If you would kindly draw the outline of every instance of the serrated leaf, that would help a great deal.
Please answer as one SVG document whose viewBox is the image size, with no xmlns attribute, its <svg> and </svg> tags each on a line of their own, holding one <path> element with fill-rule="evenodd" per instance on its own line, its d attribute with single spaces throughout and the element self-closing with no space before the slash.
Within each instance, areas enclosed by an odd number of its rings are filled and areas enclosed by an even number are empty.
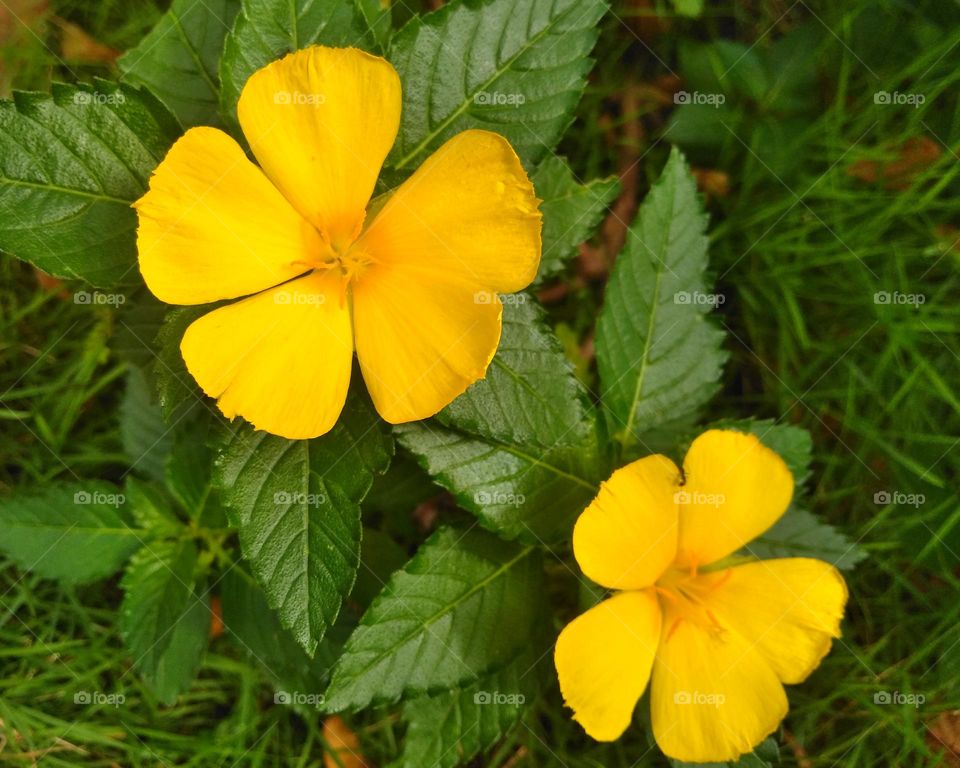
<svg viewBox="0 0 960 768">
<path fill-rule="evenodd" d="M 0 100 L 0 250 L 28 262 L 57 277 L 82 279 L 102 288 L 137 279 L 135 238 L 136 214 L 130 206 L 145 190 L 148 178 L 180 131 L 176 121 L 156 98 L 143 90 L 98 80 L 92 86 L 53 84 L 52 95 L 16 91 L 12 101 Z"/>
<path fill-rule="evenodd" d="M 549 449 L 561 446 L 582 445 L 591 441 L 594 433 L 593 412 L 587 401 L 587 394 L 573 373 L 572 364 L 567 360 L 555 335 L 545 324 L 545 313 L 532 298 L 523 293 L 504 297 L 501 342 L 484 378 L 476 382 L 437 415 L 437 420 L 445 426 L 508 444 Z"/>
<path fill-rule="evenodd" d="M 626 445 L 638 439 L 643 433 L 696 413 L 716 392 L 726 354 L 721 348 L 723 334 L 706 316 L 712 307 L 706 279 L 707 257 L 706 219 L 697 195 L 696 186 L 682 155 L 674 148 L 661 176 L 643 203 L 628 233 L 626 246 L 617 259 L 606 288 L 604 305 L 597 323 L 596 348 L 603 406 L 609 432 Z"/>
<path fill-rule="evenodd" d="M 132 558 L 121 583 L 124 593 L 120 617 L 121 633 L 134 665 L 148 680 L 154 680 L 163 662 L 165 652 L 172 643 L 176 626 L 190 613 L 193 606 L 197 564 L 197 550 L 192 540 L 182 539 L 178 541 L 157 541 L 142 549 Z"/>
<path fill-rule="evenodd" d="M 112 575 L 141 545 L 144 532 L 135 529 L 121 489 L 106 482 L 96 481 L 83 483 L 59 484 L 25 492 L 0 500 L 0 550 L 20 567 L 44 577 L 71 584 L 81 583 Z"/>
<path fill-rule="evenodd" d="M 365 613 L 356 631 L 351 635 L 336 666 L 325 704 L 329 711 L 361 708 L 370 704 L 396 701 L 400 696 L 426 693 L 470 682 L 510 661 L 531 638 L 537 606 L 542 599 L 542 572 L 537 549 L 507 544 L 479 530 L 464 532 L 446 528 L 434 533 L 403 570 L 395 574 Z"/>
<path fill-rule="evenodd" d="M 232 524 L 239 530 L 241 550 L 266 593 L 271 607 L 277 610 L 282 622 L 310 654 L 336 619 L 343 599 L 353 586 L 359 558 L 360 536 L 360 502 L 372 483 L 373 474 L 387 469 L 393 447 L 371 407 L 361 397 L 350 397 L 334 430 L 317 439 L 294 441 L 257 431 L 248 425 L 238 429 L 217 459 L 216 482 Z"/>
<path fill-rule="evenodd" d="M 399 71 L 403 88 L 403 106 L 399 136 L 386 163 L 398 170 L 414 168 L 445 141 L 465 129 L 480 128 L 504 134 L 525 164 L 532 167 L 554 147 L 571 121 L 593 63 L 589 56 L 599 34 L 598 23 L 608 8 L 604 0 L 463 0 L 449 3 L 433 13 L 413 19 L 393 36 L 387 57 Z"/>
<path fill-rule="evenodd" d="M 145 477 L 155 480 L 163 478 L 166 459 L 172 443 L 172 437 L 168 425 L 164 422 L 159 405 L 152 401 L 150 387 L 145 373 L 140 368 L 130 368 L 126 378 L 126 388 L 120 404 L 120 429 L 121 441 L 132 471 L 140 473 Z"/>
<path fill-rule="evenodd" d="M 772 527 L 746 547 L 746 554 L 764 559 L 791 557 L 812 557 L 829 562 L 841 570 L 851 570 L 868 555 L 844 534 L 806 510 L 792 506 Z"/>
<path fill-rule="evenodd" d="M 173 537 L 182 532 L 183 524 L 173 511 L 173 501 L 160 486 L 140 480 L 132 475 L 127 475 L 124 487 L 127 503 L 138 526 L 143 529 L 144 537 Z"/>
<path fill-rule="evenodd" d="M 353 46 L 366 47 L 373 41 L 360 10 L 352 0 L 311 0 L 295 3 L 284 0 L 244 0 L 233 28 L 226 38 L 220 66 L 222 114 L 231 122 L 236 122 L 236 105 L 244 85 L 253 72 L 287 53 L 315 44 L 345 47 Z"/>
<path fill-rule="evenodd" d="M 460 505 L 478 516 L 484 526 L 509 539 L 537 542 L 563 536 L 575 516 L 597 491 L 597 451 L 593 411 L 555 336 L 543 322 L 543 313 L 529 297 L 515 296 L 504 308 L 503 332 L 500 347 L 484 380 L 478 381 L 431 422 L 402 425 L 394 429 L 402 445 L 411 452 L 434 480 L 455 495 Z"/>
<path fill-rule="evenodd" d="M 174 0 L 169 8 L 154 27 L 137 46 L 126 53 L 117 62 L 125 80 L 146 86 L 168 106 L 185 128 L 198 125 L 217 125 L 219 121 L 219 96 L 218 65 L 224 41 L 240 6 L 239 0 Z"/>
<path fill-rule="evenodd" d="M 540 282 L 559 275 L 576 252 L 578 246 L 590 237 L 619 191 L 619 182 L 616 177 L 593 180 L 584 184 L 578 183 L 566 162 L 555 155 L 549 155 L 538 165 L 532 176 L 537 196 L 541 201 L 540 209 L 543 214 L 542 257 L 536 281 Z"/>
<path fill-rule="evenodd" d="M 544 653 L 538 646 L 529 646 L 504 668 L 480 679 L 468 687 L 417 698 L 403 705 L 403 718 L 408 724 L 400 767 L 405 768 L 454 768 L 469 761 L 482 752 L 489 750 L 514 726 L 539 692 L 541 677 L 535 670 Z"/>
</svg>

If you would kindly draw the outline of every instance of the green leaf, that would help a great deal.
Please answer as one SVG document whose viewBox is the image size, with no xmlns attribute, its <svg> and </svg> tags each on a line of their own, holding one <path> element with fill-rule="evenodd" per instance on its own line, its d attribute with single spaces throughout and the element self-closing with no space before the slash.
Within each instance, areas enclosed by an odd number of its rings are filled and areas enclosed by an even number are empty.
<svg viewBox="0 0 960 768">
<path fill-rule="evenodd" d="M 596 492 L 597 452 L 593 410 L 555 336 L 544 323 L 543 311 L 527 296 L 516 295 L 504 307 L 501 344 L 486 376 L 438 415 L 436 421 L 403 425 L 394 428 L 402 445 L 412 453 L 435 481 L 455 495 L 460 505 L 477 515 L 484 526 L 507 538 L 533 542 L 563 536 L 575 516 Z"/>
<path fill-rule="evenodd" d="M 58 484 L 18 494 L 0 501 L 0 550 L 21 568 L 44 577 L 70 584 L 83 583 L 111 575 L 141 546 L 144 533 L 134 527 L 121 489 L 106 482 L 93 481 L 84 483 Z"/>
<path fill-rule="evenodd" d="M 770 736 L 756 747 L 754 751 L 735 760 L 726 762 L 692 763 L 669 758 L 672 768 L 771 768 L 780 764 L 779 749 L 776 739 Z"/>
<path fill-rule="evenodd" d="M 250 574 L 237 564 L 226 572 L 220 582 L 221 609 L 225 630 L 234 642 L 267 672 L 280 689 L 321 695 L 329 680 L 329 674 L 340 648 L 327 636 L 320 642 L 312 659 L 282 625 L 276 613 L 269 607 L 265 593 Z"/>
<path fill-rule="evenodd" d="M 628 233 L 627 242 L 612 271 L 596 331 L 596 348 L 603 406 L 610 433 L 628 446 L 644 433 L 683 418 L 692 418 L 716 391 L 726 354 L 721 348 L 723 333 L 706 317 L 717 297 L 709 292 L 705 275 L 707 259 L 706 217 L 697 196 L 696 186 L 682 155 L 675 148 L 660 178 L 643 203 Z"/>
<path fill-rule="evenodd" d="M 537 281 L 541 282 L 560 274 L 577 251 L 577 247 L 592 235 L 608 207 L 618 194 L 619 182 L 616 177 L 593 180 L 585 184 L 579 184 L 566 162 L 557 156 L 550 155 L 539 164 L 532 176 L 537 195 L 542 201 L 540 208 L 543 214 L 542 255 Z"/>
<path fill-rule="evenodd" d="M 351 635 L 338 662 L 327 695 L 327 710 L 359 709 L 370 704 L 396 701 L 400 696 L 426 693 L 467 683 L 509 662 L 530 639 L 543 589 L 540 558 L 535 548 L 509 545 L 479 530 L 464 532 L 446 528 L 434 533 L 402 571 L 396 573 L 365 613 L 357 630 Z"/>
<path fill-rule="evenodd" d="M 194 680 L 209 640 L 212 614 L 208 599 L 194 593 L 190 598 L 188 606 L 179 621 L 174 626 L 170 634 L 169 644 L 159 658 L 155 670 L 144 676 L 159 701 L 168 706 L 174 704 L 179 694 L 187 690 Z"/>
<path fill-rule="evenodd" d="M 52 85 L 52 95 L 28 92 L 15 92 L 12 101 L 0 100 L 0 249 L 61 278 L 80 278 L 100 288 L 137 280 L 135 236 L 136 215 L 130 205 L 144 193 L 149 176 L 180 132 L 180 127 L 159 101 L 144 90 L 99 80 L 92 85 Z"/>
<path fill-rule="evenodd" d="M 192 612 L 196 598 L 194 593 L 197 565 L 197 549 L 191 540 L 184 539 L 177 541 L 156 541 L 138 551 L 131 561 L 121 583 L 124 593 L 120 618 L 120 627 L 124 642 L 132 657 L 134 666 L 150 681 L 156 680 L 164 660 L 164 654 L 171 646 L 177 625 Z"/>
<path fill-rule="evenodd" d="M 357 574 L 356 581 L 350 594 L 350 601 L 366 608 L 381 591 L 394 571 L 401 569 L 408 559 L 405 549 L 385 533 L 375 529 L 363 528 L 360 564 Z"/>
<path fill-rule="evenodd" d="M 748 544 L 745 550 L 746 554 L 763 559 L 791 557 L 812 557 L 829 562 L 841 570 L 851 570 L 860 562 L 867 557 L 867 553 L 845 535 L 806 510 L 792 506 L 768 531 Z"/>
<path fill-rule="evenodd" d="M 393 36 L 387 56 L 400 73 L 403 89 L 403 106 L 399 135 L 387 163 L 398 170 L 413 168 L 453 135 L 472 127 L 503 133 L 529 168 L 554 148 L 571 121 L 593 63 L 589 56 L 598 36 L 598 23 L 608 8 L 604 0 L 463 0 L 449 3 L 433 13 L 414 19 Z"/>
<path fill-rule="evenodd" d="M 455 768 L 494 746 L 517 722 L 539 692 L 542 675 L 536 670 L 545 650 L 533 645 L 526 648 L 504 668 L 480 679 L 468 687 L 417 698 L 403 705 L 403 718 L 408 724 L 400 767 L 405 768 Z"/>
<path fill-rule="evenodd" d="M 363 16 L 353 0 L 310 0 L 295 3 L 288 0 L 244 0 L 232 30 L 226 37 L 220 66 L 222 114 L 231 122 L 236 121 L 236 105 L 243 87 L 250 75 L 258 69 L 290 52 L 315 44 L 345 47 L 352 46 L 369 47 L 372 41 Z"/>
<path fill-rule="evenodd" d="M 672 0 L 674 8 L 679 15 L 691 18 L 698 18 L 702 15 L 704 4 L 704 0 Z"/>
<path fill-rule="evenodd" d="M 239 531 L 242 552 L 265 591 L 271 607 L 278 611 L 282 622 L 310 654 L 338 615 L 343 597 L 348 594 L 354 583 L 360 552 L 360 502 L 371 484 L 374 473 L 386 470 L 393 448 L 371 407 L 359 397 L 350 397 L 334 430 L 313 440 L 290 441 L 244 426 L 237 430 L 218 458 L 215 480 L 232 523 Z"/>
<path fill-rule="evenodd" d="M 146 86 L 168 106 L 185 128 L 198 125 L 217 125 L 219 121 L 218 106 L 219 85 L 218 78 L 218 65 L 225 37 L 239 8 L 239 0 L 174 0 L 168 10 L 141 42 L 117 61 L 125 80 Z"/>
<path fill-rule="evenodd" d="M 121 440 L 132 471 L 141 473 L 145 477 L 155 480 L 163 479 L 164 467 L 172 442 L 171 430 L 164 421 L 159 405 L 152 401 L 150 387 L 146 375 L 142 369 L 133 367 L 128 371 L 126 388 L 120 404 L 120 430 Z"/>
</svg>

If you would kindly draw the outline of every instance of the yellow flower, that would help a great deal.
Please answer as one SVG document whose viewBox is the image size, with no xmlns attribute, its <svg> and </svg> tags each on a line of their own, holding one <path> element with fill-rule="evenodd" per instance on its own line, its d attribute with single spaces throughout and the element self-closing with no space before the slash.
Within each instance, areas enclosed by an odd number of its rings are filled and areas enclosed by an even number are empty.
<svg viewBox="0 0 960 768">
<path fill-rule="evenodd" d="M 754 436 L 732 431 L 710 430 L 692 442 L 681 471 L 664 455 L 649 456 L 615 471 L 577 521 L 573 536 L 574 553 L 583 571 L 591 580 L 618 592 L 566 625 L 556 643 L 555 662 L 563 698 L 587 733 L 599 741 L 617 740 L 630 723 L 634 707 L 649 684 L 653 734 L 663 753 L 676 759 L 694 762 L 733 760 L 749 752 L 775 729 L 789 710 L 782 683 L 800 683 L 816 668 L 837 636 L 847 596 L 846 584 L 834 566 L 811 558 L 756 560 L 726 567 L 719 563 L 769 528 L 786 511 L 793 493 L 793 477 L 783 461 Z"/>
<path fill-rule="evenodd" d="M 469 129 L 448 140 L 399 188 L 370 202 L 381 166 L 397 135 L 401 108 L 400 78 L 387 60 L 350 48 L 311 47 L 292 54 L 252 74 L 237 104 L 239 121 L 258 166 L 228 134 L 208 127 L 193 128 L 175 143 L 151 179 L 148 192 L 137 202 L 139 265 L 147 286 L 159 299 L 172 304 L 200 304 L 247 296 L 197 319 L 185 333 L 180 349 L 189 371 L 229 419 L 239 414 L 258 428 L 292 439 L 316 437 L 333 428 L 344 405 L 355 350 L 364 379 L 379 414 L 393 424 L 433 416 L 485 373 L 500 341 L 502 307 L 494 293 L 520 291 L 534 279 L 540 260 L 540 215 L 533 187 L 508 141 L 495 133 Z"/>
</svg>

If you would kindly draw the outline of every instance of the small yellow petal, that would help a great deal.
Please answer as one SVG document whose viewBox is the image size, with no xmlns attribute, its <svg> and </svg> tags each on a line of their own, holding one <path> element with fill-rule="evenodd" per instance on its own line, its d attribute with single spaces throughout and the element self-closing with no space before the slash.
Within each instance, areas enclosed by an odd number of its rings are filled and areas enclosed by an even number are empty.
<svg viewBox="0 0 960 768">
<path fill-rule="evenodd" d="M 321 247 L 318 232 L 297 213 L 230 136 L 216 129 L 200 127 L 190 129 L 173 145 L 150 179 L 148 192 L 135 204 L 139 219 L 137 242 L 140 268 L 147 286 L 161 301 L 178 304 L 199 304 L 253 293 L 275 285 L 306 271 L 304 263 Z"/>
<path fill-rule="evenodd" d="M 558 638 L 555 649 L 555 664 L 564 701 L 574 712 L 574 717 L 591 737 L 600 741 L 613 741 L 621 735 L 630 723 L 635 706 L 646 688 L 661 631 L 661 613 L 655 596 L 650 591 L 631 591 L 619 593 L 594 607 L 567 625 Z"/>
<path fill-rule="evenodd" d="M 533 187 L 508 141 L 496 133 L 471 129 L 454 136 L 425 161 L 416 172 L 391 195 L 364 232 L 358 245 L 384 264 L 401 266 L 419 272 L 423 279 L 439 278 L 473 286 L 476 291 L 514 292 L 525 288 L 535 278 L 541 255 L 541 217 Z"/>
<path fill-rule="evenodd" d="M 217 399 L 219 408 L 228 419 L 240 415 L 259 429 L 290 439 L 314 438 L 330 430 L 336 423 L 345 401 L 351 373 L 352 355 L 349 309 L 340 303 L 340 282 L 334 275 L 314 273 L 206 314 L 188 327 L 180 347 L 188 369 L 206 394 Z"/>
<path fill-rule="evenodd" d="M 387 421 L 395 424 L 423 419 L 434 415 L 484 375 L 499 343 L 502 307 L 498 301 L 477 301 L 473 288 L 457 283 L 446 283 L 440 278 L 429 279 L 411 270 L 393 266 L 373 269 L 357 281 L 353 289 L 354 327 L 357 353 L 364 379 L 377 411 Z"/>
<path fill-rule="evenodd" d="M 675 558 L 678 532 L 677 507 L 674 497 L 680 478 L 680 471 L 670 459 L 654 454 L 615 471 L 601 486 L 599 494 L 580 516 L 574 528 L 573 543 L 575 556 L 584 574 L 597 583 L 612 589 L 636 589 L 652 585 Z"/>
<path fill-rule="evenodd" d="M 401 91 L 398 74 L 386 60 L 356 49 L 313 46 L 290 54 L 255 72 L 248 80 L 238 101 L 238 116 L 245 136 L 263 171 L 306 219 L 315 225 L 335 248 L 344 249 L 358 234 L 382 164 L 395 139 L 400 119 Z"/>
<path fill-rule="evenodd" d="M 684 485 L 678 492 L 680 531 L 678 547 L 678 565 L 705 565 L 716 561 L 740 549 L 769 528 L 786 511 L 793 494 L 793 477 L 783 460 L 753 435 L 729 430 L 709 430 L 693 441 L 684 460 Z"/>
<path fill-rule="evenodd" d="M 653 733 L 659 747 L 668 757 L 689 762 L 716 762 L 734 760 L 750 751 L 778 727 L 789 709 L 785 692 L 774 671 L 751 643 L 732 630 L 697 621 L 700 612 L 684 610 L 682 598 L 661 600 L 664 612 L 662 636 L 653 671 L 650 697 Z"/>
<path fill-rule="evenodd" d="M 840 625 L 847 597 L 846 585 L 838 570 L 827 562 L 806 558 L 763 560 L 701 575 L 693 581 L 691 588 L 720 621 L 754 643 L 756 648 L 784 683 L 800 683 L 809 676 L 829 650 L 833 638 L 840 637 Z"/>
</svg>

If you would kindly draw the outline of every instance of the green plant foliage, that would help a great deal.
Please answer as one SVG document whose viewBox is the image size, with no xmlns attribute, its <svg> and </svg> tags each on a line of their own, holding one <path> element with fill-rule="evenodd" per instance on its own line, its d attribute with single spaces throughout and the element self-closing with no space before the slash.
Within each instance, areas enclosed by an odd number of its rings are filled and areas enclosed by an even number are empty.
<svg viewBox="0 0 960 768">
<path fill-rule="evenodd" d="M 530 639 L 533 634 L 535 610 L 542 588 L 540 557 L 534 548 L 509 545 L 484 532 L 444 528 L 432 536 L 404 568 L 395 574 L 361 619 L 360 625 L 347 642 L 328 689 L 326 706 L 329 711 L 360 708 L 370 704 L 396 701 L 399 697 L 426 693 L 474 681 L 482 675 L 509 662 Z"/>
<path fill-rule="evenodd" d="M 167 105 L 185 128 L 198 125 L 216 125 L 218 121 L 219 91 L 218 64 L 225 37 L 232 24 L 240 5 L 239 0 L 174 0 L 167 11 L 150 33 L 137 46 L 126 53 L 118 63 L 125 80 L 146 86 Z"/>
<path fill-rule="evenodd" d="M 695 183 L 681 154 L 675 149 L 658 181 L 645 200 L 629 230 L 626 245 L 617 260 L 606 289 L 603 309 L 597 323 L 596 348 L 603 406 L 609 433 L 627 446 L 640 438 L 644 433 L 685 418 L 693 418 L 719 388 L 719 378 L 726 355 L 721 348 L 723 334 L 706 315 L 719 300 L 709 289 L 705 274 L 707 267 L 706 217 L 697 196 Z"/>
<path fill-rule="evenodd" d="M 180 131 L 176 121 L 156 98 L 143 89 L 96 80 L 93 85 L 54 85 L 50 94 L 19 92 L 10 100 L 0 101 L 0 249 L 59 277 L 78 277 L 99 288 L 134 282 L 137 277 L 135 240 L 136 214 L 129 206 L 144 193 L 149 176 Z"/>
<path fill-rule="evenodd" d="M 594 411 L 552 331 L 543 323 L 543 313 L 528 296 L 517 295 L 505 304 L 501 344 L 486 376 L 438 415 L 436 421 L 401 426 L 396 429 L 400 441 L 440 485 L 455 494 L 460 505 L 477 515 L 482 524 L 506 537 L 536 542 L 566 535 L 574 516 L 594 494 L 598 464 Z"/>
<path fill-rule="evenodd" d="M 314 440 L 290 441 L 245 426 L 237 428 L 217 460 L 217 483 L 232 524 L 239 530 L 242 552 L 265 591 L 270 604 L 303 647 L 312 654 L 327 629 L 336 620 L 343 598 L 353 586 L 359 561 L 361 526 L 359 504 L 371 485 L 374 474 L 386 470 L 393 451 L 392 442 L 379 425 L 371 407 L 360 397 L 353 396 L 333 431 Z"/>
<path fill-rule="evenodd" d="M 101 480 L 66 484 L 56 484 L 0 500 L 0 524 L 4 532 L 0 539 L 0 550 L 21 567 L 45 577 L 69 583 L 87 582 L 110 575 L 118 570 L 131 554 L 141 546 L 144 533 L 135 527 L 122 490 Z"/>
<path fill-rule="evenodd" d="M 399 170 L 413 170 L 425 157 L 454 135 L 466 129 L 490 129 L 507 137 L 524 163 L 532 166 L 553 149 L 569 124 L 593 62 L 588 57 L 598 37 L 597 23 L 608 8 L 603 0 L 472 0 L 447 4 L 429 15 L 416 17 L 393 37 L 387 55 L 400 74 L 404 98 L 399 135 L 387 163 Z"/>
</svg>

